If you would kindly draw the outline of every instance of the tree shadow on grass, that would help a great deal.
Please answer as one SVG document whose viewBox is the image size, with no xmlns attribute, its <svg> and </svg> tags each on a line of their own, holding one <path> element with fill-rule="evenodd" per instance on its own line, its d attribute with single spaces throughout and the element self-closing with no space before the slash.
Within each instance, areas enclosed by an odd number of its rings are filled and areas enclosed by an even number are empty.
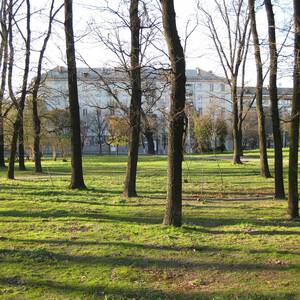
<svg viewBox="0 0 300 300">
<path fill-rule="evenodd" d="M 33 184 L 31 185 L 24 186 L 12 185 L 1 185 L 1 191 L 4 192 L 8 192 L 11 194 L 19 194 L 24 196 L 24 194 L 34 196 L 76 196 L 87 195 L 91 196 L 91 195 L 95 196 L 95 195 L 99 196 L 106 195 L 121 195 L 123 191 L 119 190 L 108 189 L 98 188 L 90 188 L 87 190 L 81 191 L 83 190 L 76 191 L 68 189 L 56 190 L 48 186 L 46 187 L 41 187 L 39 186 L 37 191 L 37 187 Z"/>
<path fill-rule="evenodd" d="M 210 234 L 215 235 L 222 235 L 226 234 L 241 235 L 245 234 L 252 235 L 272 235 L 270 236 L 277 235 L 281 235 L 285 236 L 294 235 L 300 236 L 300 231 L 295 231 L 285 230 L 281 231 L 275 230 L 257 230 L 253 229 L 247 230 L 249 229 L 233 230 L 219 230 L 209 229 L 209 230 L 202 228 L 184 228 L 188 231 L 193 231 Z"/>
<path fill-rule="evenodd" d="M 49 219 L 53 218 L 66 219 L 90 220 L 101 222 L 101 221 L 127 223 L 146 224 L 153 225 L 162 223 L 162 215 L 150 215 L 146 212 L 141 211 L 128 216 L 126 215 L 115 215 L 103 213 L 101 210 L 86 212 L 79 212 L 72 210 L 53 209 L 49 210 L 36 211 L 22 210 L 10 210 L 0 211 L 0 216 L 4 217 L 33 218 Z M 184 221 L 189 224 L 194 224 L 191 226 L 183 226 L 183 230 L 188 231 L 197 231 L 210 234 L 227 234 L 231 231 L 221 230 L 209 230 L 206 228 L 213 228 L 221 226 L 225 226 L 244 225 L 242 224 L 257 226 L 270 226 L 277 227 L 277 226 L 289 228 L 295 227 L 299 228 L 299 222 L 288 221 L 280 219 L 264 220 L 254 218 L 230 218 L 230 216 L 227 218 L 217 217 L 219 218 L 201 217 L 203 216 L 193 217 L 185 216 Z M 276 230 L 271 230 L 269 231 L 264 231 L 263 234 L 276 234 Z M 286 231 L 282 234 L 300 234 L 296 231 Z M 239 233 L 243 233 L 240 231 L 232 231 L 231 234 Z M 206 227 L 204 228 L 194 227 L 196 226 Z M 281 235 L 281 230 L 277 232 Z M 0 221 L 6 222 L 5 221 L 0 219 Z"/>
<path fill-rule="evenodd" d="M 300 251 L 283 250 L 265 249 L 255 249 L 249 248 L 245 249 L 233 247 L 202 246 L 194 246 L 196 245 L 188 246 L 164 245 L 160 244 L 140 244 L 136 243 L 126 242 L 118 241 L 120 242 L 110 241 L 105 242 L 99 241 L 85 240 L 63 239 L 27 239 L 5 238 L 1 237 L 3 241 L 16 243 L 35 244 L 60 245 L 90 246 L 97 246 L 101 247 L 105 246 L 110 247 L 118 247 L 124 249 L 135 249 L 164 251 L 187 252 L 194 252 L 209 253 L 224 252 L 228 253 L 233 252 L 246 252 L 252 254 L 271 254 L 275 253 L 282 255 L 300 255 Z"/>
<path fill-rule="evenodd" d="M 189 300 L 193 299 L 204 300 L 214 299 L 223 300 L 230 300 L 234 299 L 245 300 L 292 300 L 296 299 L 296 294 L 292 293 L 284 293 L 273 295 L 261 293 L 254 293 L 240 292 L 235 294 L 221 291 L 215 293 L 209 292 L 193 292 L 189 293 L 185 292 L 181 293 L 177 292 L 167 292 L 151 288 L 138 288 L 130 287 L 126 288 L 112 285 L 106 286 L 98 284 L 78 284 L 64 283 L 51 280 L 36 280 L 28 279 L 17 276 L 13 277 L 4 277 L 0 278 L 0 285 L 13 286 L 17 287 L 24 286 L 31 289 L 37 288 L 43 290 L 43 294 L 47 296 L 47 291 L 51 292 L 52 291 L 70 297 L 70 293 L 75 293 L 85 297 L 88 296 L 92 296 L 101 299 L 119 300 L 134 299 L 157 299 L 155 300 L 171 299 L 178 300 L 185 299 Z"/>
<path fill-rule="evenodd" d="M 53 210 L 35 211 L 10 210 L 4 211 L 0 211 L 0 216 L 7 217 L 30 218 L 52 219 L 53 218 L 63 218 L 63 221 L 67 221 L 65 219 L 74 220 L 72 219 L 85 220 L 95 220 L 100 222 L 104 221 L 132 223 L 143 224 L 162 224 L 162 217 L 156 217 L 143 214 L 136 215 L 130 216 L 125 216 L 106 214 L 99 212 L 87 212 L 83 213 L 60 209 L 51 209 Z M 0 220 L 1 221 L 5 222 L 5 220 Z M 54 220 L 57 221 L 57 219 Z"/>
<path fill-rule="evenodd" d="M 205 262 L 201 262 L 173 259 L 166 259 L 146 258 L 139 256 L 130 255 L 126 256 L 117 256 L 109 255 L 104 256 L 86 255 L 71 255 L 49 251 L 44 249 L 26 250 L 28 249 L 4 249 L 0 249 L 0 254 L 3 260 L 7 262 L 20 262 L 25 261 L 33 263 L 62 264 L 66 263 L 68 265 L 72 263 L 76 264 L 91 265 L 93 266 L 97 264 L 108 267 L 127 266 L 135 267 L 144 269 L 147 268 L 163 269 L 184 268 L 191 270 L 217 270 L 226 272 L 227 271 L 245 271 L 249 272 L 254 271 L 281 271 L 298 270 L 300 269 L 299 265 L 293 264 L 272 264 L 268 263 L 264 264 L 260 263 L 233 263 Z"/>
</svg>

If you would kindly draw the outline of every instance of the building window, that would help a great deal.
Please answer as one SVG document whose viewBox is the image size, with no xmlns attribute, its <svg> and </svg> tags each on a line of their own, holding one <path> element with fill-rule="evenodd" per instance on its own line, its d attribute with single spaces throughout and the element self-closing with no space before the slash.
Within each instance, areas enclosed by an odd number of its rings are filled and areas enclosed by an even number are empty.
<svg viewBox="0 0 300 300">
<path fill-rule="evenodd" d="M 225 90 L 225 84 L 221 84 L 220 87 L 221 91 L 224 92 Z"/>
<path fill-rule="evenodd" d="M 211 92 L 214 91 L 214 84 L 212 83 L 210 83 L 210 90 Z"/>
<path fill-rule="evenodd" d="M 87 116 L 87 109 L 83 109 L 83 110 L 82 113 L 83 111 L 83 116 Z"/>
</svg>

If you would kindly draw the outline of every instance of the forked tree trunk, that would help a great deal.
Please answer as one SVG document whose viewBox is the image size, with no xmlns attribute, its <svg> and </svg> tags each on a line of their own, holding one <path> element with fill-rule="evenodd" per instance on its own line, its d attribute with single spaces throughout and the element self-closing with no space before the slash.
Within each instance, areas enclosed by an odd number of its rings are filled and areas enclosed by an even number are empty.
<svg viewBox="0 0 300 300">
<path fill-rule="evenodd" d="M 141 90 L 140 58 L 140 19 L 138 14 L 138 10 L 139 0 L 131 0 L 130 9 L 130 18 L 131 40 L 131 52 L 130 56 L 131 62 L 131 68 L 130 77 L 132 91 L 131 92 L 131 99 L 129 117 L 130 126 L 129 141 L 128 156 L 127 169 L 124 187 L 124 195 L 128 197 L 133 197 L 137 196 L 136 187 L 136 178 L 138 157 L 139 141 L 140 130 L 141 108 L 141 99 L 142 95 Z"/>
<path fill-rule="evenodd" d="M 298 190 L 298 158 L 299 136 L 299 124 L 300 102 L 300 92 L 299 88 L 300 84 L 300 3 L 298 0 L 294 0 L 294 28 L 295 32 L 294 43 L 294 84 L 292 104 L 292 118 L 290 130 L 289 162 L 289 177 L 288 179 L 289 183 L 288 206 L 288 214 L 291 219 L 297 218 L 299 217 Z"/>
<path fill-rule="evenodd" d="M 76 63 L 75 54 L 74 37 L 73 28 L 73 13 L 72 0 L 64 0 L 65 8 L 65 24 L 64 22 L 66 41 L 66 48 L 68 71 L 68 78 L 69 100 L 70 111 L 71 131 L 71 159 L 72 171 L 70 188 L 75 189 L 85 189 L 86 187 L 84 183 L 82 165 L 81 139 L 80 122 L 80 116 L 78 98 L 77 75 Z"/>
<path fill-rule="evenodd" d="M 167 43 L 168 51 L 171 64 L 171 94 L 169 131 L 168 134 L 168 172 L 167 195 L 166 208 L 163 223 L 164 225 L 181 226 L 182 222 L 182 171 L 183 149 L 184 119 L 185 120 L 184 110 L 185 104 L 185 85 L 186 81 L 185 68 L 185 59 L 183 49 L 181 45 L 176 26 L 176 18 L 173 0 L 161 0 L 163 25 L 165 38 Z"/>
<path fill-rule="evenodd" d="M 46 49 L 51 33 L 52 27 L 52 23 L 55 16 L 61 8 L 61 5 L 53 14 L 54 4 L 54 0 L 52 0 L 49 13 L 49 20 L 47 32 L 45 37 L 43 43 L 42 47 L 40 51 L 37 69 L 37 72 L 33 87 L 32 98 L 32 112 L 34 132 L 34 146 L 33 150 L 34 154 L 35 172 L 40 173 L 42 172 L 41 156 L 40 141 L 41 127 L 41 123 L 38 111 L 38 93 L 40 86 L 42 78 L 42 65 Z"/>
<path fill-rule="evenodd" d="M 263 108 L 263 78 L 262 65 L 259 40 L 257 30 L 256 22 L 255 9 L 254 5 L 256 0 L 248 0 L 249 7 L 250 23 L 253 41 L 254 45 L 256 66 L 257 73 L 256 94 L 256 107 L 258 123 L 259 146 L 260 154 L 260 175 L 267 178 L 271 177 L 268 162 L 266 141 L 265 126 L 265 118 Z"/>
<path fill-rule="evenodd" d="M 274 156 L 275 178 L 275 199 L 284 199 L 285 197 L 283 171 L 282 143 L 282 139 L 280 127 L 280 119 L 278 107 L 277 82 L 278 56 L 276 44 L 276 37 L 275 20 L 271 0 L 265 0 L 264 3 L 267 14 L 268 24 L 269 47 L 270 57 L 270 64 L 269 71 L 270 69 L 269 82 L 269 90 L 271 110 L 272 125 L 274 145 Z"/>
</svg>

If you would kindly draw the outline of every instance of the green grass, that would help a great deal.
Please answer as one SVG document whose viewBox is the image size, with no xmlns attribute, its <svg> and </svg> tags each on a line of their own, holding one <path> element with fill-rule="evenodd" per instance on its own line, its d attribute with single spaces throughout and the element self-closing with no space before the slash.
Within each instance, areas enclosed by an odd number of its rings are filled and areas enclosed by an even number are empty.
<svg viewBox="0 0 300 300">
<path fill-rule="evenodd" d="M 229 160 L 230 154 L 219 155 L 222 160 L 213 160 L 213 155 L 187 157 L 184 163 L 184 204 L 183 211 L 184 225 L 180 228 L 171 228 L 161 225 L 164 211 L 167 157 L 140 157 L 137 186 L 140 198 L 127 199 L 121 196 L 127 157 L 84 157 L 85 180 L 88 187 L 88 191 L 77 191 L 68 189 L 70 177 L 70 162 L 43 161 L 44 175 L 34 175 L 32 163 L 27 163 L 28 171 L 16 173 L 16 181 L 6 180 L 6 170 L 0 170 L 0 299 L 229 299 L 300 299 L 300 223 L 286 220 L 287 201 L 276 201 L 272 199 L 274 179 L 264 179 L 259 176 L 257 152 L 248 152 L 243 165 L 233 166 Z"/>
</svg>

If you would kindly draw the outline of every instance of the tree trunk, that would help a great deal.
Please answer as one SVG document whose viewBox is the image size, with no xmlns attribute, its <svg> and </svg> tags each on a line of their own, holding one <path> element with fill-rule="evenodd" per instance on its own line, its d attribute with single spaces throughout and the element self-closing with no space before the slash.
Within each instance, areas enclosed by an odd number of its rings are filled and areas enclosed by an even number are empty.
<svg viewBox="0 0 300 300">
<path fill-rule="evenodd" d="M 2 40 L 1 47 L 3 51 L 3 58 L 1 76 L 0 98 L 0 167 L 3 168 L 5 167 L 5 159 L 4 138 L 4 124 L 3 119 L 2 106 L 4 95 L 6 84 L 7 69 L 8 61 L 8 41 L 7 22 L 6 1 L 2 1 L 2 15 L 1 22 Z"/>
<path fill-rule="evenodd" d="M 298 158 L 299 136 L 299 124 L 300 102 L 300 92 L 299 88 L 300 84 L 300 3 L 298 0 L 294 0 L 294 31 L 295 29 L 294 45 L 295 49 L 294 50 L 294 86 L 292 104 L 292 118 L 290 130 L 289 163 L 289 176 L 288 180 L 289 184 L 288 203 L 288 214 L 291 219 L 297 218 L 299 217 L 298 190 Z"/>
<path fill-rule="evenodd" d="M 102 142 L 101 135 L 99 135 L 99 155 L 101 155 L 103 154 L 102 151 L 103 153 L 102 148 Z"/>
<path fill-rule="evenodd" d="M 184 119 L 185 120 L 184 110 L 185 104 L 185 85 L 186 81 L 185 68 L 185 59 L 184 54 L 177 31 L 176 22 L 176 18 L 173 0 L 161 0 L 163 25 L 165 38 L 166 39 L 171 66 L 172 71 L 171 76 L 171 88 L 170 119 L 168 137 L 168 172 L 167 195 L 167 199 L 163 225 L 181 226 L 182 222 L 182 171 L 183 149 Z"/>
<path fill-rule="evenodd" d="M 41 157 L 40 142 L 40 138 L 41 124 L 40 119 L 38 114 L 37 101 L 35 97 L 35 101 L 33 101 L 33 115 L 34 135 L 34 152 L 35 172 L 38 173 L 42 173 Z"/>
<path fill-rule="evenodd" d="M 155 153 L 155 149 L 153 136 L 153 132 L 150 130 L 146 130 L 145 132 L 145 136 L 147 140 L 147 143 L 148 147 L 147 151 L 149 155 L 154 155 Z"/>
<path fill-rule="evenodd" d="M 285 197 L 283 171 L 282 143 L 282 139 L 280 125 L 280 119 L 278 107 L 277 82 L 278 56 L 276 44 L 276 39 L 275 20 L 271 0 L 264 0 L 265 8 L 267 13 L 268 25 L 269 47 L 270 57 L 270 61 L 269 90 L 271 110 L 272 125 L 274 145 L 274 157 L 275 179 L 275 199 L 284 199 Z"/>
<path fill-rule="evenodd" d="M 20 124 L 19 123 L 19 118 L 17 118 L 13 126 L 13 134 L 11 142 L 10 151 L 9 163 L 8 168 L 7 178 L 9 179 L 13 179 L 15 178 L 14 173 L 14 166 L 17 149 L 17 144 L 19 128 Z"/>
<path fill-rule="evenodd" d="M 73 13 L 72 0 L 64 0 L 65 8 L 65 23 L 64 23 L 66 39 L 66 48 L 68 71 L 68 78 L 69 100 L 70 111 L 71 131 L 71 158 L 72 172 L 70 188 L 75 189 L 85 189 L 86 187 L 84 183 L 82 165 L 81 141 L 80 120 L 80 116 L 78 98 L 77 75 L 76 63 L 75 54 L 74 37 L 73 28 Z"/>
<path fill-rule="evenodd" d="M 20 120 L 19 132 L 18 137 L 19 143 L 18 147 L 19 161 L 19 170 L 24 171 L 26 170 L 25 163 L 25 158 L 24 135 L 23 117 L 23 111 Z"/>
<path fill-rule="evenodd" d="M 231 93 L 232 97 L 233 107 L 233 163 L 236 164 L 240 164 L 242 163 L 240 158 L 241 152 L 241 137 L 238 124 L 239 122 L 238 108 L 237 87 L 237 80 L 234 76 L 231 81 L 232 83 Z"/>
<path fill-rule="evenodd" d="M 249 5 L 250 23 L 253 41 L 254 45 L 256 66 L 257 73 L 256 94 L 256 107 L 258 123 L 259 146 L 260 154 L 260 170 L 261 176 L 268 178 L 271 176 L 268 164 L 267 151 L 266 143 L 265 124 L 265 118 L 263 108 L 263 81 L 262 64 L 260 51 L 260 47 L 256 24 L 255 8 L 254 7 L 255 0 L 248 0 Z"/>
<path fill-rule="evenodd" d="M 138 157 L 139 141 L 140 130 L 141 108 L 141 99 L 142 95 L 141 88 L 140 59 L 140 19 L 138 13 L 138 8 L 139 0 L 131 0 L 130 9 L 130 18 L 131 40 L 131 52 L 130 56 L 131 60 L 131 68 L 130 77 L 132 91 L 130 109 L 129 115 L 130 123 L 129 143 L 127 169 L 125 182 L 124 189 L 124 195 L 128 197 L 133 197 L 137 196 L 136 187 L 136 178 Z"/>
</svg>

